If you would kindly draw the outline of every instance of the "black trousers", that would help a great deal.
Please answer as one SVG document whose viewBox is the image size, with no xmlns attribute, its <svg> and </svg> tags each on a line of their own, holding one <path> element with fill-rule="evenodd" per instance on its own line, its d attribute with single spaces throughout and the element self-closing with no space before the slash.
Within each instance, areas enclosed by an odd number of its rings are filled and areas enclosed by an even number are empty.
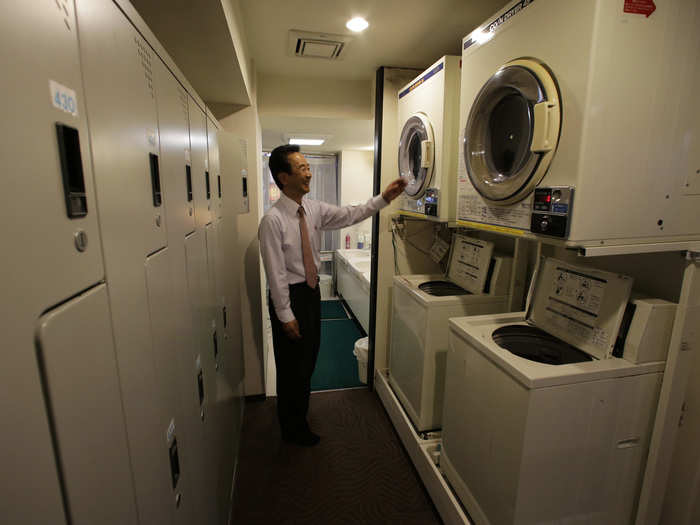
<svg viewBox="0 0 700 525">
<path fill-rule="evenodd" d="M 289 285 L 291 308 L 298 322 L 302 338 L 296 341 L 289 339 L 285 334 L 275 312 L 271 298 L 268 299 L 272 330 L 277 379 L 277 410 L 282 435 L 291 436 L 310 430 L 306 419 L 309 404 L 310 388 L 310 380 L 315 367 L 320 345 L 320 292 L 318 284 L 313 290 L 305 282 Z"/>
</svg>

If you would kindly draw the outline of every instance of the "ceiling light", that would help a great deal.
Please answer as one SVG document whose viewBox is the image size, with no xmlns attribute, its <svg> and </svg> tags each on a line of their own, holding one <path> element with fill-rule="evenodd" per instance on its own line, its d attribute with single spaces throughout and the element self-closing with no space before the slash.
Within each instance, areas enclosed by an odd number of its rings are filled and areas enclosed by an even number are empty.
<svg viewBox="0 0 700 525">
<path fill-rule="evenodd" d="M 289 144 L 296 145 L 316 146 L 321 145 L 325 142 L 325 139 L 317 139 L 299 138 L 295 138 L 293 137 L 289 139 Z"/>
<path fill-rule="evenodd" d="M 346 25 L 347 28 L 355 32 L 360 32 L 366 29 L 370 25 L 364 18 L 360 17 L 355 17 L 347 22 Z"/>
</svg>

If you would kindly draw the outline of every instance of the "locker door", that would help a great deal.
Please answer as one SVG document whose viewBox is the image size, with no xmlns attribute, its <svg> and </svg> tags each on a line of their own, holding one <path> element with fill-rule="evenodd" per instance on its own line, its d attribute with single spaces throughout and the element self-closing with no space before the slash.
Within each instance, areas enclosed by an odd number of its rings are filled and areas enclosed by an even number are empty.
<svg viewBox="0 0 700 525">
<path fill-rule="evenodd" d="M 222 258 L 218 251 L 219 244 L 218 239 L 218 232 L 217 228 L 219 220 L 207 225 L 205 229 L 205 234 L 207 254 L 208 287 L 207 294 L 208 301 L 211 306 L 213 326 L 216 335 L 218 339 L 218 344 L 216 354 L 216 370 L 220 369 L 220 359 L 223 335 L 223 322 L 222 295 L 220 289 L 220 277 L 218 274 L 218 261 Z"/>
<path fill-rule="evenodd" d="M 80 48 L 83 67 L 83 75 L 88 102 L 96 184 L 100 205 L 100 213 L 105 254 L 108 260 L 113 253 L 119 253 L 124 245 L 138 247 L 143 257 L 166 245 L 166 227 L 163 209 L 166 201 L 161 185 L 158 126 L 153 76 L 154 61 L 159 60 L 153 51 L 113 2 L 106 0 L 76 0 L 80 31 Z"/>
<path fill-rule="evenodd" d="M 37 350 L 50 420 L 52 425 L 56 460 L 62 475 L 67 514 L 72 524 L 119 524 L 136 523 L 137 519 L 112 336 L 106 286 L 101 284 L 39 318 L 37 330 Z"/>
<path fill-rule="evenodd" d="M 241 203 L 240 213 L 248 213 L 250 210 L 249 204 L 248 187 L 248 142 L 244 139 L 240 139 L 241 159 L 241 170 L 240 170 L 242 198 Z"/>
<path fill-rule="evenodd" d="M 203 510 L 208 518 L 207 523 L 217 523 L 217 509 L 214 504 L 217 487 L 217 450 L 218 440 L 216 404 L 217 393 L 214 340 L 213 335 L 211 302 L 208 298 L 209 283 L 208 278 L 206 240 L 203 232 L 197 231 L 185 237 L 185 246 L 187 290 L 192 316 L 192 322 L 197 354 L 194 356 L 192 372 L 198 387 L 198 397 L 200 413 L 200 427 L 203 438 L 203 484 L 206 496 L 206 503 Z"/>
<path fill-rule="evenodd" d="M 3 523 L 65 523 L 65 514 L 35 352 L 35 324 L 38 317 L 48 308 L 99 282 L 104 275 L 96 210 L 84 96 L 82 86 L 75 15 L 72 2 L 27 2 L 23 0 L 9 0 L 2 3 L 3 15 L 0 19 L 0 90 L 4 96 L 0 109 L 0 125 L 3 190 L 0 194 L 0 233 L 4 242 L 0 264 L 0 303 L 2 335 L 0 377 L 0 463 L 4 480 L 0 501 L 0 516 Z"/>
<path fill-rule="evenodd" d="M 183 229 L 188 233 L 195 230 L 194 193 L 189 132 L 189 95 L 157 56 L 152 64 L 153 68 L 158 115 L 158 122 L 160 150 L 160 171 L 163 188 L 168 197 L 166 219 L 169 228 Z M 178 236 L 179 241 L 183 241 L 183 236 Z"/>
<path fill-rule="evenodd" d="M 222 206 L 223 184 L 221 173 L 219 154 L 218 135 L 218 128 L 211 118 L 207 118 L 207 139 L 209 164 L 212 177 L 212 220 L 218 218 L 222 218 Z"/>
<path fill-rule="evenodd" d="M 190 96 L 188 105 L 189 113 L 192 172 L 194 191 L 195 213 L 196 226 L 200 228 L 211 222 L 212 218 L 211 210 L 212 194 L 215 188 L 210 170 L 207 147 L 207 124 L 205 114 Z"/>
</svg>

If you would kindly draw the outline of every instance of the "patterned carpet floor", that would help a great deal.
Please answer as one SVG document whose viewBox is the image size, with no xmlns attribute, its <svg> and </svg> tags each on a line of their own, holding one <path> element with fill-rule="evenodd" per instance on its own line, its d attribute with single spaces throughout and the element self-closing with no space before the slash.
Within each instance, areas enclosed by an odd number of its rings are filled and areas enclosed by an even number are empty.
<svg viewBox="0 0 700 525">
<path fill-rule="evenodd" d="M 281 441 L 277 424 L 274 398 L 246 403 L 241 440 L 240 457 L 234 494 L 233 523 L 239 525 L 273 524 L 374 525 L 392 524 L 409 525 L 429 525 L 442 523 L 376 394 L 365 389 L 312 393 L 309 414 L 310 426 L 323 438 L 317 447 L 305 448 L 286 444 Z"/>
</svg>

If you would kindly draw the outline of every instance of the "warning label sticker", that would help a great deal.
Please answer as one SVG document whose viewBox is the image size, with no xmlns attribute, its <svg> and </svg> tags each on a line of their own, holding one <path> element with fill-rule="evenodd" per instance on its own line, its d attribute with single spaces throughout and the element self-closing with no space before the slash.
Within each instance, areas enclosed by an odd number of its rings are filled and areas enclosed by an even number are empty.
<svg viewBox="0 0 700 525">
<path fill-rule="evenodd" d="M 656 6 L 653 0 L 624 0 L 624 13 L 639 14 L 644 15 L 648 18 L 656 9 Z"/>
</svg>

